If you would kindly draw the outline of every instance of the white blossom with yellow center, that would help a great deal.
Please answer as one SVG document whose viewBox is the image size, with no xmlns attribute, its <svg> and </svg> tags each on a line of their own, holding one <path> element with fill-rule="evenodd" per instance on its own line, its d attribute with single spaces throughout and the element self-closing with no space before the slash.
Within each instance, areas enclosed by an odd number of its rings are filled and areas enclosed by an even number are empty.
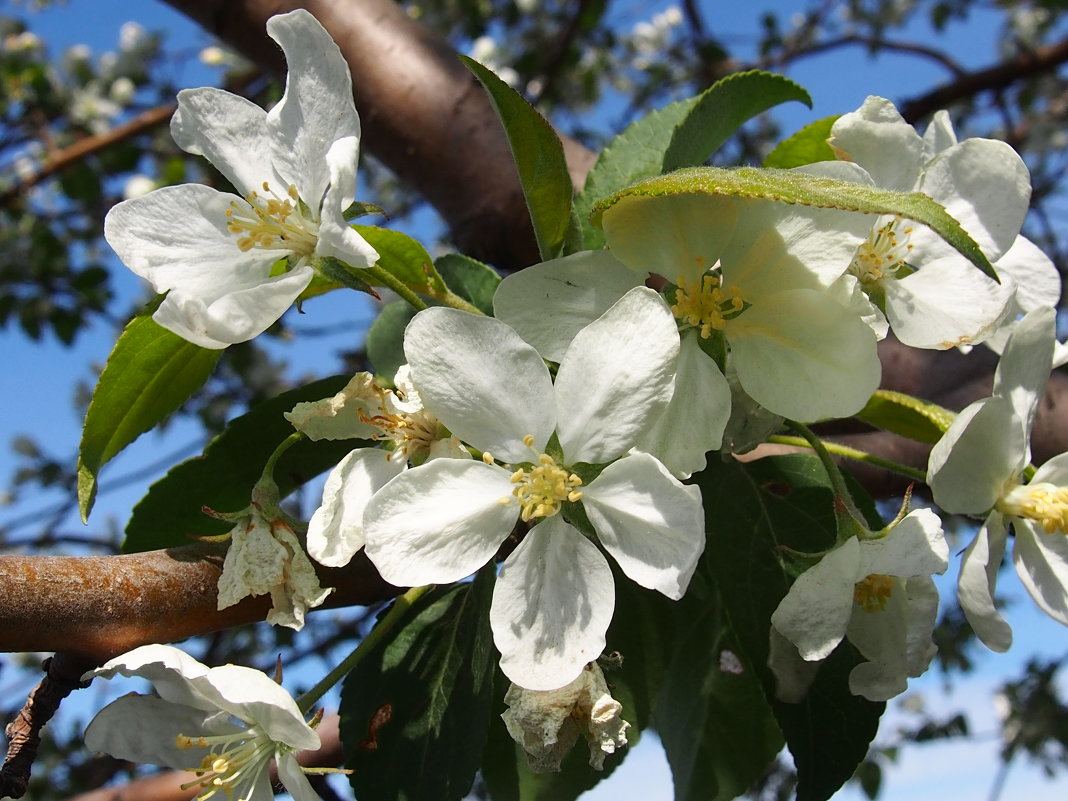
<svg viewBox="0 0 1068 801">
<path fill-rule="evenodd" d="M 832 127 L 829 141 L 839 157 L 863 167 L 876 187 L 898 191 L 920 191 L 943 205 L 990 259 L 1003 282 L 999 285 L 976 269 L 928 227 L 885 216 L 874 224 L 868 240 L 857 252 L 850 271 L 880 310 L 874 327 L 881 332 L 887 321 L 899 340 L 914 347 L 942 349 L 985 342 L 1009 319 L 1043 305 L 1055 305 L 1059 297 L 1059 278 L 1051 261 L 1019 233 L 1028 207 L 1031 190 L 1029 173 L 1022 159 L 1003 141 L 975 138 L 958 141 L 946 112 L 938 112 L 922 137 L 903 119 L 889 99 L 871 96 L 855 111 L 840 117 Z"/>
<path fill-rule="evenodd" d="M 820 561 L 799 576 L 770 618 L 775 631 L 795 646 L 801 658 L 809 662 L 823 660 L 847 637 L 867 661 L 854 668 L 850 675 L 850 691 L 874 701 L 890 699 L 907 689 L 907 679 L 924 673 L 935 651 L 931 636 L 937 615 L 938 595 L 930 575 L 944 572 L 948 565 L 948 550 L 937 515 L 921 508 L 910 513 L 882 536 L 852 537 L 825 554 Z M 786 670 L 789 662 L 773 647 L 770 665 L 776 673 Z"/>
<path fill-rule="evenodd" d="M 656 292 L 639 286 L 629 292 L 575 336 L 563 356 L 554 382 L 540 354 L 502 321 L 445 308 L 431 308 L 416 315 L 405 332 L 405 350 L 422 402 L 452 433 L 484 455 L 483 460 L 437 459 L 403 472 L 379 490 L 368 504 L 363 518 L 367 554 L 387 581 L 400 586 L 455 582 L 492 560 L 521 517 L 533 524 L 503 564 L 495 586 L 490 617 L 503 672 L 521 688 L 552 691 L 573 681 L 587 663 L 601 654 L 614 605 L 613 573 L 599 548 L 569 522 L 568 504 L 580 504 L 600 543 L 632 580 L 676 599 L 684 593 L 705 541 L 699 489 L 679 483 L 658 460 L 646 453 L 630 453 L 635 442 L 671 398 L 679 346 L 678 331 L 668 309 Z M 579 481 L 576 465 L 607 465 L 588 485 Z"/>
<path fill-rule="evenodd" d="M 1013 563 L 1019 578 L 1037 605 L 1055 620 L 1068 624 L 1068 453 L 1057 456 L 1042 464 L 1028 482 L 1023 473 L 1030 460 L 1029 440 L 1036 409 L 1048 381 L 1054 346 L 1054 313 L 1052 308 L 1033 310 L 1018 322 L 1008 340 L 996 372 L 993 395 L 965 408 L 932 450 L 927 477 L 936 503 L 948 512 L 986 516 L 981 529 L 963 554 L 958 589 L 961 606 L 978 637 L 991 649 L 1005 652 L 1012 644 L 1012 631 L 994 604 L 996 579 L 1007 544 L 1008 526 L 1014 529 Z"/>
<path fill-rule="evenodd" d="M 181 91 L 170 131 L 178 145 L 190 153 L 205 156 L 235 186 L 241 197 L 196 184 L 165 187 L 115 205 L 105 219 L 105 237 L 125 265 L 167 296 L 153 315 L 158 324 L 204 348 L 221 348 L 253 338 L 276 321 L 310 283 L 317 258 L 333 257 L 360 269 L 375 264 L 379 255 L 342 217 L 353 195 L 360 131 L 347 64 L 329 35 L 308 11 L 298 10 L 268 19 L 267 32 L 283 48 L 289 67 L 285 95 L 269 112 L 243 98 L 212 87 Z"/>
<path fill-rule="evenodd" d="M 91 749 L 121 759 L 195 771 L 197 778 L 184 786 L 198 789 L 197 799 L 224 797 L 229 801 L 270 801 L 274 797 L 269 770 L 272 758 L 277 762 L 279 778 L 296 801 L 319 800 L 295 758 L 295 750 L 320 748 L 320 738 L 305 720 L 290 694 L 262 672 L 234 665 L 208 668 L 171 645 L 148 645 L 133 650 L 84 675 L 83 680 L 121 676 L 146 678 L 153 684 L 158 695 L 128 694 L 112 702 L 97 714 L 85 732 L 85 744 Z"/>
<path fill-rule="evenodd" d="M 382 388 L 368 371 L 356 374 L 342 390 L 331 397 L 319 401 L 298 403 L 285 417 L 311 440 L 366 439 L 376 440 L 385 447 L 352 449 L 330 473 L 324 486 L 322 502 L 309 521 L 307 540 L 308 553 L 319 563 L 332 567 L 343 567 L 364 544 L 363 521 L 364 509 L 374 493 L 406 468 L 409 463 L 418 464 L 437 458 L 471 458 L 458 439 L 448 433 L 433 414 L 426 410 L 411 380 L 409 366 L 403 365 L 396 374 L 394 390 Z"/>
</svg>

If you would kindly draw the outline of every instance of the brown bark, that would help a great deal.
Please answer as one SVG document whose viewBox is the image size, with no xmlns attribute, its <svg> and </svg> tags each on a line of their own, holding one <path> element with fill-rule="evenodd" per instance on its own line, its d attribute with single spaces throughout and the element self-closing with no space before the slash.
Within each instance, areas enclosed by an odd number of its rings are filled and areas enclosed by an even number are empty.
<svg viewBox="0 0 1068 801">
<path fill-rule="evenodd" d="M 219 545 L 198 544 L 131 555 L 92 557 L 0 556 L 0 584 L 5 602 L 0 607 L 0 652 L 61 651 L 98 663 L 145 643 L 169 642 L 265 619 L 270 606 L 269 596 L 252 597 L 222 611 L 215 608 L 223 549 Z M 367 558 L 360 552 L 344 569 L 319 568 L 322 583 L 336 588 L 327 601 L 327 607 L 371 604 L 394 596 L 399 591 L 381 579 Z"/>
</svg>

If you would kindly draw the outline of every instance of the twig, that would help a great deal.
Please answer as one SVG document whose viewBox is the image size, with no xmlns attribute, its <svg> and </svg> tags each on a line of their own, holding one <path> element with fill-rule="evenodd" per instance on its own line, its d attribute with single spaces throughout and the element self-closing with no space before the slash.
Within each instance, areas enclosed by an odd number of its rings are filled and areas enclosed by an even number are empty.
<svg viewBox="0 0 1068 801">
<path fill-rule="evenodd" d="M 26 792 L 32 768 L 41 740 L 41 731 L 57 710 L 61 701 L 74 690 L 86 686 L 80 678 L 84 672 L 96 666 L 94 661 L 81 656 L 61 652 L 46 660 L 43 665 L 45 676 L 33 689 L 15 719 L 4 729 L 9 741 L 8 753 L 0 773 L 0 797 L 21 798 Z"/>
</svg>

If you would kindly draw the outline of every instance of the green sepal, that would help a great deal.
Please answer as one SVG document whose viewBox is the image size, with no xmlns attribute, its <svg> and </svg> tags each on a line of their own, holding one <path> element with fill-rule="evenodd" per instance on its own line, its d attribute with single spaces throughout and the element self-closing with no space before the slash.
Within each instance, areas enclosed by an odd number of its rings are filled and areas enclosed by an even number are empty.
<svg viewBox="0 0 1068 801">
<path fill-rule="evenodd" d="M 835 115 L 812 122 L 778 144 L 766 158 L 763 165 L 767 168 L 787 169 L 823 161 L 836 161 L 835 153 L 828 142 L 833 124 L 839 117 Z"/>
<path fill-rule="evenodd" d="M 95 500 L 99 470 L 128 445 L 180 407 L 209 377 L 222 352 L 193 344 L 157 324 L 151 316 L 163 299 L 159 298 L 134 318 L 122 332 L 110 354 L 92 395 L 82 432 L 77 465 L 77 490 L 79 509 L 83 522 L 87 520 Z"/>
<path fill-rule="evenodd" d="M 495 576 L 493 564 L 482 569 L 473 582 L 432 590 L 417 601 L 404 617 L 348 675 L 343 684 L 340 708 L 340 731 L 353 790 L 362 801 L 459 801 L 467 796 L 482 758 L 490 723 L 496 656 L 488 616 Z"/>
<path fill-rule="evenodd" d="M 374 277 L 368 270 L 352 267 L 333 257 L 325 256 L 316 260 L 314 268 L 316 273 L 316 278 L 322 279 L 316 289 L 317 293 L 321 294 L 334 288 L 345 287 L 379 298 L 378 294 L 372 286 Z M 302 296 L 307 293 L 307 288 Z"/>
<path fill-rule="evenodd" d="M 205 506 L 220 512 L 229 512 L 248 507 L 255 486 L 267 461 L 278 446 L 294 433 L 294 427 L 282 416 L 300 402 L 320 400 L 334 395 L 344 387 L 352 376 L 333 376 L 278 395 L 228 423 L 225 429 L 209 443 L 202 454 L 178 464 L 152 486 L 134 508 L 125 530 L 124 552 L 139 552 L 187 544 L 191 537 L 215 536 L 231 530 L 232 522 L 212 518 L 202 512 Z M 304 439 L 288 449 L 278 460 L 273 476 L 281 497 L 337 464 L 351 449 L 374 444 L 356 439 L 314 442 Z"/>
<path fill-rule="evenodd" d="M 924 443 L 934 444 L 941 438 L 957 416 L 955 412 L 935 404 L 901 393 L 888 390 L 877 390 L 862 410 L 854 415 L 855 418 L 875 427 Z"/>
<path fill-rule="evenodd" d="M 626 197 L 662 197 L 681 194 L 694 194 L 763 199 L 807 206 L 865 213 L 898 215 L 927 225 L 985 274 L 998 281 L 994 268 L 975 242 L 941 205 L 922 193 L 902 193 L 796 171 L 748 167 L 734 168 L 699 167 L 686 169 L 648 180 L 619 192 L 599 202 L 594 208 L 593 223 L 599 226 L 602 214 Z"/>
<path fill-rule="evenodd" d="M 518 171 L 542 260 L 548 260 L 561 255 L 571 216 L 573 186 L 560 139 L 551 125 L 534 107 L 490 70 L 469 57 L 460 56 L 461 61 L 471 70 L 485 88 L 504 127 Z"/>
</svg>

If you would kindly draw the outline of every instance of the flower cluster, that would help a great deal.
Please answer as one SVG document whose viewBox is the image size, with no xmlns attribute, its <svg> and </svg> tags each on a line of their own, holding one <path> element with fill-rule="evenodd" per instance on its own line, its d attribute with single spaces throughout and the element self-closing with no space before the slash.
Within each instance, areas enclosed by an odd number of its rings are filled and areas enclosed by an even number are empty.
<svg viewBox="0 0 1068 801">
<path fill-rule="evenodd" d="M 963 410 L 931 453 L 928 482 L 941 509 L 987 517 L 962 560 L 959 599 L 979 637 L 994 649 L 1007 649 L 1011 633 L 994 606 L 994 583 L 1011 524 L 1017 572 L 1041 609 L 1068 625 L 1068 462 L 1061 456 L 1032 471 L 1029 440 L 1038 400 L 1061 351 L 1053 332 L 1059 281 L 1049 259 L 1019 233 L 1030 196 L 1029 172 L 1017 154 L 1000 141 L 957 138 L 944 112 L 920 136 L 885 99 L 872 98 L 834 123 L 829 143 L 838 159 L 797 168 L 781 180 L 924 195 L 938 204 L 995 266 L 1001 283 L 975 268 L 946 234 L 897 214 L 864 214 L 848 203 L 784 202 L 772 193 L 707 191 L 622 192 L 599 210 L 607 247 L 562 255 L 503 279 L 493 298 L 493 317 L 439 305 L 421 309 L 403 331 L 404 366 L 393 375 L 358 374 L 335 396 L 298 405 L 285 416 L 306 440 L 358 440 L 330 474 L 301 544 L 302 526 L 261 496 L 237 517 L 219 586 L 220 608 L 249 595 L 272 595 L 271 621 L 300 629 L 306 611 L 327 597 L 304 550 L 325 567 L 344 567 L 361 549 L 387 582 L 403 587 L 460 582 L 490 564 L 497 574 L 488 614 L 502 672 L 512 681 L 505 723 L 538 770 L 553 770 L 581 733 L 589 742 L 593 767 L 625 743 L 627 724 L 598 667 L 614 612 L 617 580 L 628 580 L 676 601 L 686 593 L 706 545 L 706 515 L 716 511 L 691 478 L 714 459 L 749 450 L 785 426 L 857 415 L 880 385 L 877 344 L 890 330 L 906 345 L 944 350 L 984 343 L 1003 353 L 992 396 Z M 126 264 L 166 295 L 153 316 L 160 324 L 199 346 L 218 348 L 251 339 L 277 320 L 329 261 L 359 271 L 379 258 L 344 217 L 354 181 L 360 130 L 347 69 L 337 48 L 310 14 L 296 10 L 267 24 L 290 63 L 285 95 L 269 112 L 218 89 L 183 91 L 171 130 L 184 150 L 211 158 L 241 196 L 199 186 L 166 187 L 124 201 L 108 214 L 105 235 Z M 817 665 L 847 639 L 862 657 L 849 676 L 849 690 L 874 701 L 890 699 L 930 665 L 939 598 L 931 577 L 948 569 L 949 551 L 936 513 L 905 508 L 888 527 L 869 529 L 835 467 L 828 467 L 839 527 L 833 548 L 783 560 L 794 581 L 769 619 L 770 667 L 783 700 L 800 700 Z M 94 675 L 143 674 L 155 681 L 160 699 L 120 699 L 99 715 L 86 736 L 96 749 L 196 769 L 201 787 L 258 799 L 270 757 L 295 797 L 308 796 L 290 752 L 318 741 L 286 695 L 236 667 L 207 669 L 169 649 L 132 652 Z M 165 746 L 118 722 L 146 707 L 179 735 Z"/>
</svg>

